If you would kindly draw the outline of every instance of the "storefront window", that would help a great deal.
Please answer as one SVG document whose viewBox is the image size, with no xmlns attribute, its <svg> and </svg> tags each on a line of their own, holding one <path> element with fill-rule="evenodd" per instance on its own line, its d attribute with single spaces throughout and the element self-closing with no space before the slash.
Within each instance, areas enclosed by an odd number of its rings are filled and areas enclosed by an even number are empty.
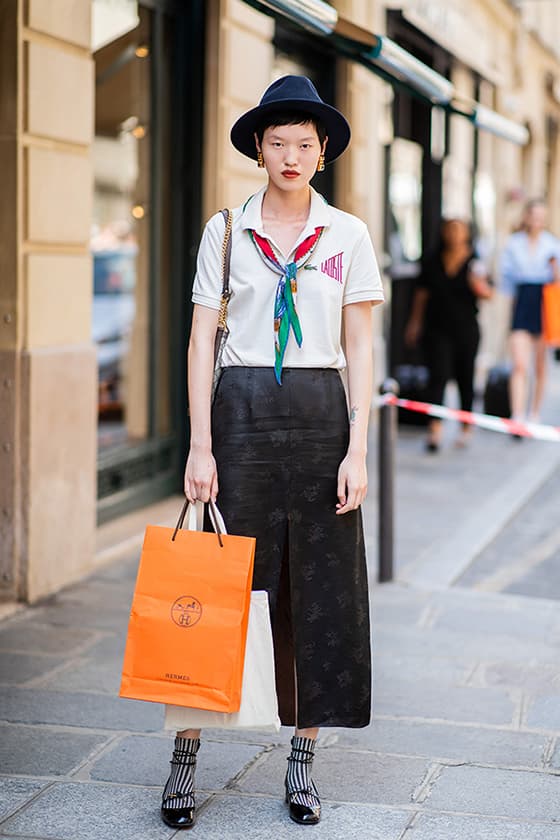
<svg viewBox="0 0 560 840">
<path fill-rule="evenodd" d="M 93 308 L 92 335 L 97 347 L 99 443 L 100 449 L 120 444 L 142 440 L 148 436 L 149 284 L 150 241 L 149 232 L 150 182 L 150 69 L 151 13 L 128 2 L 109 3 L 105 1 L 97 5 L 98 33 L 105 42 L 94 52 L 96 80 L 95 137 L 93 147 L 94 181 L 94 199 L 91 247 L 93 262 Z M 117 35 L 111 39 L 111 25 Z"/>
<path fill-rule="evenodd" d="M 392 268 L 395 272 L 406 264 L 415 262 L 420 259 L 422 252 L 422 227 L 421 223 L 422 201 L 422 163 L 423 151 L 420 144 L 400 138 L 395 138 L 390 149 L 389 178 L 388 190 L 389 198 L 389 231 L 388 242 Z"/>
<path fill-rule="evenodd" d="M 175 491 L 181 485 L 188 420 L 185 389 L 186 370 L 185 346 L 189 323 L 188 290 L 194 271 L 193 242 L 199 238 L 200 220 L 203 99 L 203 36 L 205 23 L 203 2 L 172 4 L 165 0 L 93 0 L 93 53 L 95 65 L 95 134 L 93 146 L 94 196 L 91 237 L 93 302 L 92 335 L 97 349 L 98 387 L 97 519 L 101 523 Z"/>
<path fill-rule="evenodd" d="M 496 193 L 492 175 L 487 172 L 480 171 L 475 174 L 473 201 L 473 206 L 477 253 L 490 267 L 496 244 Z"/>
</svg>

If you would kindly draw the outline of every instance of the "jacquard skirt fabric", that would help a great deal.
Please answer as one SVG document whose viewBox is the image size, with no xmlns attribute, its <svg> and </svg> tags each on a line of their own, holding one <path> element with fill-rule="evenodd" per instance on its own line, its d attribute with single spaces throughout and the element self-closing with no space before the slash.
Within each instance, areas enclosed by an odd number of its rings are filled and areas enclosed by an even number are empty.
<svg viewBox="0 0 560 840">
<path fill-rule="evenodd" d="M 371 667 L 369 605 L 364 541 L 360 510 L 336 516 L 338 466 L 347 452 L 349 430 L 346 399 L 339 371 L 332 369 L 285 369 L 282 386 L 277 385 L 271 368 L 226 367 L 218 385 L 212 411 L 213 452 L 217 463 L 219 487 L 218 503 L 230 533 L 257 537 L 253 590 L 268 590 L 275 648 L 277 692 L 283 725 L 362 727 L 370 722 Z M 297 710 L 294 699 L 297 684 Z"/>
</svg>

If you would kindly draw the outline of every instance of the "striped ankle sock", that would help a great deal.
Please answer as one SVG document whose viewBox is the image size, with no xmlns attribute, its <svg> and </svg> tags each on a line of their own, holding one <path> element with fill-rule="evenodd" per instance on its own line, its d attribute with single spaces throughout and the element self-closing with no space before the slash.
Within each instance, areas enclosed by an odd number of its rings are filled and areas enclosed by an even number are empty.
<svg viewBox="0 0 560 840">
<path fill-rule="evenodd" d="M 162 807 L 170 809 L 194 807 L 194 775 L 198 750 L 200 746 L 200 739 L 189 739 L 176 737 L 174 750 L 171 761 L 171 772 L 164 789 L 162 797 Z"/>
<path fill-rule="evenodd" d="M 298 736 L 294 736 L 291 741 L 292 751 L 288 759 L 288 769 L 286 777 L 286 786 L 288 795 L 292 803 L 310 807 L 315 807 L 320 804 L 318 792 L 311 778 L 311 773 L 316 740 Z"/>
</svg>

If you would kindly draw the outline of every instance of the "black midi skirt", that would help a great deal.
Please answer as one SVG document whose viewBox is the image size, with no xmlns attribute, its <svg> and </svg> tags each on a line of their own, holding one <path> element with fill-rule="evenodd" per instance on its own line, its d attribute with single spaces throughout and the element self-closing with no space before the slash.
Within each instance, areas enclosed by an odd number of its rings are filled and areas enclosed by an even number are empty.
<svg viewBox="0 0 560 840">
<path fill-rule="evenodd" d="M 217 465 L 219 487 L 218 504 L 230 533 L 257 537 L 253 589 L 268 591 L 275 650 L 277 688 L 281 721 L 284 725 L 362 727 L 370 722 L 371 684 L 370 627 L 366 560 L 360 509 L 337 517 L 337 472 L 347 450 L 349 434 L 346 398 L 339 372 L 332 369 L 285 369 L 280 387 L 271 368 L 226 367 L 217 388 L 212 411 L 213 450 Z"/>
</svg>

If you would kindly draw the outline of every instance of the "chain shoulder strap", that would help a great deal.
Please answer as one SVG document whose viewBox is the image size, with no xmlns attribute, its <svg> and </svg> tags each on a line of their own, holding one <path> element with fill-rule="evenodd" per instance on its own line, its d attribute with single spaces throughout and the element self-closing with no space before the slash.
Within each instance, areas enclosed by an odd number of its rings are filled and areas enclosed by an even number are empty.
<svg viewBox="0 0 560 840">
<path fill-rule="evenodd" d="M 222 330 L 226 330 L 227 326 L 227 313 L 228 305 L 231 294 L 229 285 L 232 243 L 232 230 L 233 214 L 231 210 L 224 208 L 221 212 L 224 217 L 225 223 L 225 230 L 222 245 L 221 261 L 222 271 L 222 293 L 219 313 L 218 318 L 218 329 Z"/>
</svg>

